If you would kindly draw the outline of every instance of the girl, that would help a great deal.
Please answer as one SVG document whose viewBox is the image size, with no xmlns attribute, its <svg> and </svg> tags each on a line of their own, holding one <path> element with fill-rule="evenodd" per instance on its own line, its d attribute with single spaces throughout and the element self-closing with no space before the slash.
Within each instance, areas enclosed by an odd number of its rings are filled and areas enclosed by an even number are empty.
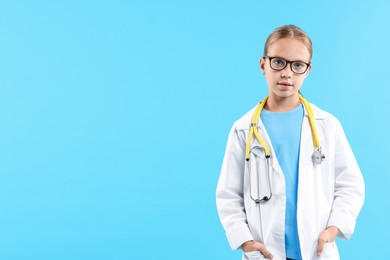
<svg viewBox="0 0 390 260">
<path fill-rule="evenodd" d="M 353 235 L 356 220 L 364 201 L 364 183 L 361 173 L 339 121 L 332 115 L 307 102 L 300 94 L 300 88 L 311 69 L 312 47 L 311 40 L 304 31 L 292 24 L 275 29 L 268 38 L 264 47 L 264 55 L 260 60 L 260 68 L 267 81 L 269 96 L 236 122 L 230 132 L 216 193 L 218 212 L 232 250 L 243 249 L 243 259 L 305 259 L 340 259 L 335 242 L 336 236 L 347 239 Z"/>
</svg>

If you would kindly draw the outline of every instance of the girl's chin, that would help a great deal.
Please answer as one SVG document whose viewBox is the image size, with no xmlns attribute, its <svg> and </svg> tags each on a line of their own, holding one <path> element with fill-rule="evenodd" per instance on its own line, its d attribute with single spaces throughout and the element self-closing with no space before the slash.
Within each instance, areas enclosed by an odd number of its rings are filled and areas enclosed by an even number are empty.
<svg viewBox="0 0 390 260">
<path fill-rule="evenodd" d="M 273 91 L 271 94 L 275 95 L 277 97 L 284 98 L 293 97 L 297 95 L 298 97 L 299 93 L 300 92 L 293 90 L 282 90 L 284 91 L 279 90 L 277 91 Z"/>
</svg>

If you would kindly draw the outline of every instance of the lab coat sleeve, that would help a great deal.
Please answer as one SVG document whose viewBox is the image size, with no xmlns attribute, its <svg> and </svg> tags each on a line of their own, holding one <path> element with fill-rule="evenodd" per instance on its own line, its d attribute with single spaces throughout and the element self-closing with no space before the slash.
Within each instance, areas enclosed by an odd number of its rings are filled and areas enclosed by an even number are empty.
<svg viewBox="0 0 390 260">
<path fill-rule="evenodd" d="M 240 136 L 234 124 L 229 135 L 227 144 L 216 192 L 216 200 L 219 217 L 224 228 L 229 242 L 232 249 L 237 250 L 245 241 L 254 240 L 248 226 L 244 206 L 243 190 L 244 180 L 245 158 L 245 141 Z"/>
<path fill-rule="evenodd" d="M 334 196 L 334 200 L 327 226 L 336 226 L 339 230 L 339 238 L 348 239 L 352 236 L 355 228 L 356 220 L 364 202 L 365 192 L 365 187 L 363 178 L 360 170 L 340 123 L 336 120 L 334 136 L 334 167 L 335 173 Z"/>
</svg>

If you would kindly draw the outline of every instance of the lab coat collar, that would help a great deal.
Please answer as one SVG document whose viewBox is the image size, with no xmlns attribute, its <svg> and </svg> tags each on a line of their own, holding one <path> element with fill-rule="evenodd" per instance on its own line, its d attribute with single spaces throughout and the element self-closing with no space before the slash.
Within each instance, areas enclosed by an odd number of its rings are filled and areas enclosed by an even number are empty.
<svg viewBox="0 0 390 260">
<path fill-rule="evenodd" d="M 257 103 L 254 107 L 239 120 L 236 122 L 236 126 L 237 130 L 249 130 L 253 114 L 258 104 Z M 315 105 L 310 103 L 311 106 L 316 120 L 322 120 L 326 119 L 329 115 L 328 113 L 322 110 Z M 305 116 L 308 117 L 308 114 L 305 108 L 304 110 Z M 259 126 L 262 125 L 260 124 L 261 120 L 259 120 Z"/>
</svg>

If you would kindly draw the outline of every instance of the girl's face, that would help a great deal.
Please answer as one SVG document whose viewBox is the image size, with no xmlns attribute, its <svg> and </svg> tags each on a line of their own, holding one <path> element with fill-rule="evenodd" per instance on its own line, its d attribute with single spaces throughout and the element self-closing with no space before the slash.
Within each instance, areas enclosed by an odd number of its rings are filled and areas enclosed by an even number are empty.
<svg viewBox="0 0 390 260">
<path fill-rule="evenodd" d="M 265 74 L 269 90 L 269 96 L 276 98 L 298 98 L 299 94 L 298 92 L 302 85 L 311 68 L 311 64 L 304 74 L 296 74 L 291 69 L 291 62 L 282 70 L 275 70 L 271 68 L 270 63 L 271 62 L 269 58 L 261 58 L 260 63 L 260 67 L 263 74 Z M 277 57 L 289 61 L 299 61 L 309 63 L 310 61 L 310 53 L 306 46 L 299 40 L 292 38 L 285 38 L 278 40 L 269 46 L 267 56 L 270 57 Z"/>
</svg>

